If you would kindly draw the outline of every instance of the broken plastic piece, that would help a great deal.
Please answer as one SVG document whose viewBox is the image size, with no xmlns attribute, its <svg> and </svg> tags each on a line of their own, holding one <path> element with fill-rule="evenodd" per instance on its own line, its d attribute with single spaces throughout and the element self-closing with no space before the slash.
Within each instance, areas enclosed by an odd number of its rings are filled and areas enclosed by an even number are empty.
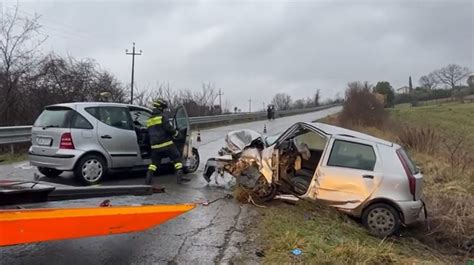
<svg viewBox="0 0 474 265">
<path fill-rule="evenodd" d="M 275 199 L 277 199 L 294 204 L 299 201 L 299 198 L 293 195 L 289 194 L 280 194 L 282 195 L 277 195 L 276 194 Z"/>
<path fill-rule="evenodd" d="M 292 250 L 291 253 L 296 256 L 298 256 L 302 254 L 302 250 L 298 248 L 296 248 Z"/>
</svg>

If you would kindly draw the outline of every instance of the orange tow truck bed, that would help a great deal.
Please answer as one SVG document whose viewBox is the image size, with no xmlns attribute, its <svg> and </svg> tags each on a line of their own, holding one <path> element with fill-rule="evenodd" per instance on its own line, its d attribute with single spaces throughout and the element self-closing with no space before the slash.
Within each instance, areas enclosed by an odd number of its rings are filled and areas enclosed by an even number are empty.
<svg viewBox="0 0 474 265">
<path fill-rule="evenodd" d="M 28 209 L 0 210 L 0 246 L 7 246 L 11 245 L 44 241 L 68 239 L 133 232 L 147 229 L 167 221 L 194 208 L 194 204 L 177 204 L 175 205 L 128 206 L 99 207 L 87 208 L 45 209 Z"/>
</svg>

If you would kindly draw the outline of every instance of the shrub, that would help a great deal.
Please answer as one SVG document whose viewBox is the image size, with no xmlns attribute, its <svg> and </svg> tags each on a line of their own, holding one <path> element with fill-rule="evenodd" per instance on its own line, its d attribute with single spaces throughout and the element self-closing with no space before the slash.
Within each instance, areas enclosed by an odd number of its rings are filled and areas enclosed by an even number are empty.
<svg viewBox="0 0 474 265">
<path fill-rule="evenodd" d="M 379 126 L 384 124 L 387 118 L 387 113 L 384 109 L 384 103 L 376 98 L 375 94 L 371 93 L 370 85 L 366 82 L 364 84 L 360 82 L 352 82 L 348 84 L 348 88 L 346 91 L 346 98 L 343 105 L 343 109 L 340 118 L 341 124 L 351 127 L 354 126 Z"/>
<path fill-rule="evenodd" d="M 434 129 L 427 127 L 428 128 L 408 126 L 404 126 L 397 130 L 398 132 L 397 134 L 399 142 L 404 146 L 412 150 L 425 153 L 432 154 L 436 152 L 438 148 L 439 138 Z"/>
</svg>

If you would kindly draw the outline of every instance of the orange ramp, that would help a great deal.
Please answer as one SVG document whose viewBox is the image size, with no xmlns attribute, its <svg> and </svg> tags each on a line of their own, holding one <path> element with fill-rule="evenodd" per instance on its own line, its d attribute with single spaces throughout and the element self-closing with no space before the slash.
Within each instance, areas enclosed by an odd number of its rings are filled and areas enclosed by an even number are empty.
<svg viewBox="0 0 474 265">
<path fill-rule="evenodd" d="M 75 238 L 126 233 L 144 230 L 165 222 L 194 208 L 194 204 L 180 204 L 176 205 L 131 206 L 120 206 L 87 208 L 43 209 L 0 210 L 0 246 L 4 246 L 53 240 L 71 239 Z"/>
</svg>

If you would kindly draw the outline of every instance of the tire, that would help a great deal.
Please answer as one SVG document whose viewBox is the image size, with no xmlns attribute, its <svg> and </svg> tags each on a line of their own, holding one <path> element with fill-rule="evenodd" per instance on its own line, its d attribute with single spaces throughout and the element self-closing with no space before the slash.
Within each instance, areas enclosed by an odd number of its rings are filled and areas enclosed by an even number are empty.
<svg viewBox="0 0 474 265">
<path fill-rule="evenodd" d="M 102 156 L 97 155 L 93 154 L 89 154 L 81 158 L 76 165 L 74 171 L 74 176 L 84 184 L 87 185 L 94 185 L 99 183 L 107 173 L 107 164 Z"/>
<path fill-rule="evenodd" d="M 258 181 L 258 183 L 254 189 L 253 192 L 257 197 L 260 203 L 261 202 L 266 202 L 272 200 L 276 195 L 278 191 L 277 185 L 273 184 L 268 185 L 267 181 L 265 177 L 261 176 Z"/>
<path fill-rule="evenodd" d="M 401 222 L 399 213 L 391 206 L 385 203 L 376 203 L 371 205 L 365 209 L 362 214 L 362 222 L 364 226 L 368 229 L 371 234 L 380 237 L 386 237 L 394 234 L 398 232 L 401 226 Z"/>
<path fill-rule="evenodd" d="M 38 170 L 39 172 L 47 177 L 52 178 L 58 177 L 63 171 L 51 168 L 42 167 L 38 167 Z"/>
<path fill-rule="evenodd" d="M 192 148 L 192 155 L 194 162 L 192 166 L 190 167 L 185 167 L 184 170 L 185 173 L 194 173 L 199 167 L 200 162 L 200 158 L 198 150 L 196 148 Z"/>
</svg>

